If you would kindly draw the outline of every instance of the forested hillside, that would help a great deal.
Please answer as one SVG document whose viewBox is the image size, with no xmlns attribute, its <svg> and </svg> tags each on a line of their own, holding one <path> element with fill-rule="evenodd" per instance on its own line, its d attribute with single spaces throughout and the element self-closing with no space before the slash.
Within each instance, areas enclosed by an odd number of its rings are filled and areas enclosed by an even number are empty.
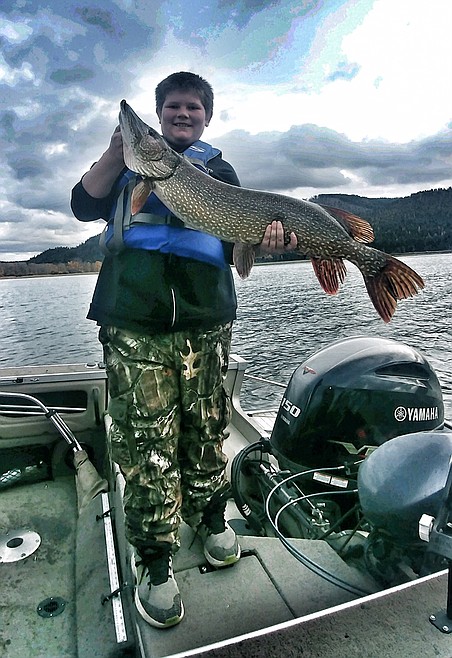
<svg viewBox="0 0 452 658">
<path fill-rule="evenodd" d="M 369 221 L 374 228 L 375 238 L 373 246 L 389 253 L 401 253 L 452 250 L 452 188 L 419 192 L 408 197 L 391 199 L 383 198 L 370 198 L 347 195 L 319 195 L 313 198 L 314 202 L 347 210 Z"/>
<path fill-rule="evenodd" d="M 374 228 L 375 238 L 373 246 L 389 253 L 399 254 L 428 251 L 452 251 L 452 188 L 419 192 L 403 198 L 372 198 L 340 194 L 330 195 L 322 194 L 310 199 L 317 203 L 342 209 L 349 211 L 369 221 Z M 95 236 L 75 248 L 59 247 L 47 250 L 29 260 L 12 263 L 0 262 L 0 276 L 24 276 L 38 274 L 53 274 L 98 271 L 104 256 L 98 245 L 99 238 Z M 300 258 L 297 254 L 289 259 Z M 279 260 L 289 258 L 282 256 Z"/>
</svg>

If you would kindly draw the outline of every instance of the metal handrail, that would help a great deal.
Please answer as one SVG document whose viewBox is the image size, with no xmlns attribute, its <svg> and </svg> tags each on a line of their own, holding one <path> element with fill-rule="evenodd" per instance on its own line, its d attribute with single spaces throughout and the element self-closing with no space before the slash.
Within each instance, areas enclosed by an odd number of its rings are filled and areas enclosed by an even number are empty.
<svg viewBox="0 0 452 658">
<path fill-rule="evenodd" d="M 44 416 L 50 420 L 67 443 L 71 446 L 74 451 L 82 451 L 82 448 L 75 436 L 56 410 L 49 408 L 37 398 L 31 395 L 23 393 L 4 392 L 0 390 L 0 397 L 18 398 L 26 400 L 35 404 L 41 411 Z"/>
</svg>

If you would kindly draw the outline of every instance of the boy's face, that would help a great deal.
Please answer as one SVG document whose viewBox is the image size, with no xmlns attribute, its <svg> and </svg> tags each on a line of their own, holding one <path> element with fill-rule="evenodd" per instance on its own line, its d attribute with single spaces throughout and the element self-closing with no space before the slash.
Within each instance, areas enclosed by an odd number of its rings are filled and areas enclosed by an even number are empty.
<svg viewBox="0 0 452 658">
<path fill-rule="evenodd" d="M 196 93 L 187 91 L 175 91 L 169 93 L 166 97 L 161 110 L 158 114 L 161 126 L 162 134 L 172 147 L 179 151 L 183 151 L 200 138 L 204 130 L 204 128 L 208 126 L 210 118 L 206 116 L 205 108 L 201 102 L 199 97 Z"/>
</svg>

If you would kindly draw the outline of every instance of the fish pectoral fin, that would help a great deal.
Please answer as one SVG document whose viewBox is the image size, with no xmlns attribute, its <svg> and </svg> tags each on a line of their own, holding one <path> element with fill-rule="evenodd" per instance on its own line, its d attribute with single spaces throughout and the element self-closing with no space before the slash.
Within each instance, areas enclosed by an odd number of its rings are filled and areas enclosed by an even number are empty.
<svg viewBox="0 0 452 658">
<path fill-rule="evenodd" d="M 358 216 L 344 210 L 324 205 L 321 205 L 325 210 L 337 220 L 339 221 L 346 230 L 356 241 L 364 243 L 371 243 L 374 239 L 374 234 L 372 226 L 365 220 Z"/>
<path fill-rule="evenodd" d="M 346 268 L 342 259 L 324 259 L 311 257 L 311 261 L 313 268 L 318 280 L 324 291 L 328 294 L 333 295 L 337 293 L 339 289 L 339 285 L 344 282 L 346 274 Z"/>
<path fill-rule="evenodd" d="M 255 250 L 253 245 L 248 243 L 235 243 L 233 249 L 233 262 L 240 277 L 244 279 L 249 276 L 255 260 Z"/>
<path fill-rule="evenodd" d="M 145 203 L 148 197 L 151 193 L 153 189 L 153 185 L 151 179 L 144 179 L 138 183 L 133 190 L 131 198 L 131 211 L 132 215 L 137 214 L 141 210 Z"/>
</svg>

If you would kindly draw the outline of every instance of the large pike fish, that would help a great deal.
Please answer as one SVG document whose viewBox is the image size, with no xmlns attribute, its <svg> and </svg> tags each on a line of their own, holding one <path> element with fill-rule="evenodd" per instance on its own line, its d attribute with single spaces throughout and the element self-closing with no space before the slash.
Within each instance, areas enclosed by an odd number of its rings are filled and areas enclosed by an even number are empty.
<svg viewBox="0 0 452 658">
<path fill-rule="evenodd" d="M 359 267 L 372 303 L 383 320 L 387 323 L 395 312 L 397 301 L 412 296 L 425 286 L 422 278 L 403 262 L 364 243 L 373 241 L 373 230 L 365 220 L 346 212 L 322 207 L 311 202 L 279 194 L 236 187 L 219 181 L 205 174 L 193 165 L 183 156 L 173 150 L 157 132 L 141 120 L 124 99 L 120 105 L 119 120 L 123 143 L 124 159 L 127 167 L 144 178 L 132 192 L 132 214 L 138 213 L 151 191 L 187 226 L 234 243 L 233 259 L 239 275 L 245 278 L 249 273 L 254 261 L 255 249 L 262 241 L 267 225 L 275 220 L 282 222 L 287 240 L 291 232 L 295 233 L 298 243 L 295 251 L 310 258 L 316 275 L 323 289 L 329 294 L 335 294 L 345 279 L 346 269 L 342 259 L 346 259 Z"/>
</svg>

